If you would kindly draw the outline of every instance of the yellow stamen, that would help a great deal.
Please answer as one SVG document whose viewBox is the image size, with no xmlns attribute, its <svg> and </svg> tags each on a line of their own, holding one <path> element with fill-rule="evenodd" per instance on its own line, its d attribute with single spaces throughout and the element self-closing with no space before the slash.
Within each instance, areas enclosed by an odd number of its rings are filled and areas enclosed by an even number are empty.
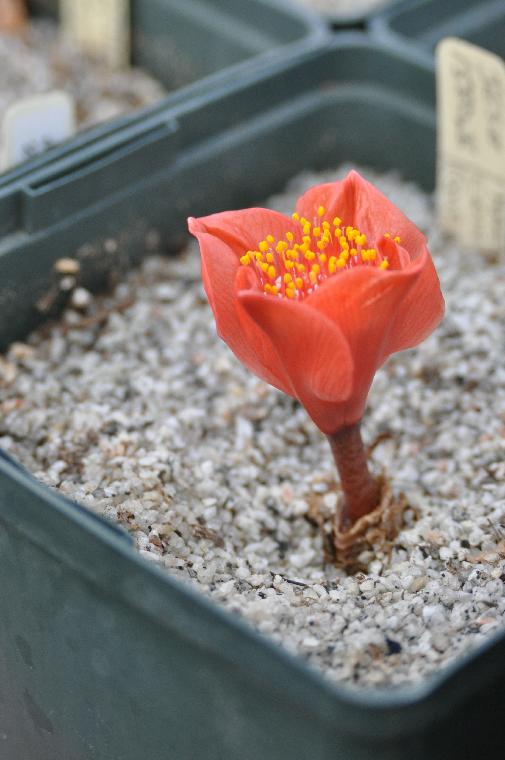
<svg viewBox="0 0 505 760">
<path fill-rule="evenodd" d="M 261 252 L 265 252 L 269 250 L 269 243 L 265 240 L 264 240 L 259 243 L 258 247 L 260 251 Z"/>
<path fill-rule="evenodd" d="M 379 267 L 380 269 L 384 270 L 388 268 L 389 266 L 389 262 L 387 259 L 383 259 L 380 264 Z"/>
<path fill-rule="evenodd" d="M 320 205 L 317 211 L 317 215 L 320 217 L 324 216 L 325 212 L 325 210 L 324 206 Z"/>
</svg>

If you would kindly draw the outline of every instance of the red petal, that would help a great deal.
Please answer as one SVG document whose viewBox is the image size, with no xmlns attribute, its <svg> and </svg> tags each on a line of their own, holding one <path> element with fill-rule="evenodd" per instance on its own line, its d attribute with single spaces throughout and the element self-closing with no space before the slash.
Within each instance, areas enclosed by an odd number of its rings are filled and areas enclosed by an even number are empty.
<svg viewBox="0 0 505 760">
<path fill-rule="evenodd" d="M 203 284 L 214 315 L 218 334 L 227 344 L 241 362 L 262 379 L 287 393 L 293 393 L 290 383 L 270 341 L 239 305 L 236 294 L 235 279 L 239 270 L 245 272 L 246 268 L 240 266 L 232 249 L 220 239 L 208 233 L 198 230 L 197 220 L 190 219 L 189 224 L 190 230 L 195 234 L 200 245 Z"/>
<path fill-rule="evenodd" d="M 332 428 L 332 424 L 328 425 L 328 416 L 334 412 L 335 405 L 349 397 L 352 391 L 353 377 L 353 362 L 349 348 L 338 326 L 330 321 L 324 314 L 302 303 L 263 295 L 250 290 L 239 292 L 238 297 L 243 307 L 270 338 L 290 379 L 296 395 L 318 426 L 323 430 Z"/>
<path fill-rule="evenodd" d="M 355 364 L 354 393 L 366 396 L 376 370 L 390 353 L 391 334 L 395 323 L 396 310 L 412 286 L 415 277 L 405 275 L 403 271 L 387 272 L 371 267 L 358 267 L 330 278 L 313 294 L 308 299 L 308 303 L 315 309 L 319 310 L 339 325 L 348 342 Z"/>
<path fill-rule="evenodd" d="M 259 243 L 270 234 L 277 240 L 285 237 L 286 230 L 295 233 L 297 240 L 301 229 L 289 218 L 273 210 L 258 208 L 252 208 L 236 211 L 224 212 L 189 220 L 190 231 L 195 235 L 199 232 L 207 232 L 224 241 L 234 251 L 237 256 L 242 256 L 247 250 L 256 249 Z"/>
<path fill-rule="evenodd" d="M 352 225 L 365 234 L 370 245 L 376 245 L 386 231 L 393 236 L 400 236 L 402 246 L 411 252 L 417 252 L 426 241 L 424 236 L 411 221 L 378 190 L 355 171 L 351 171 L 344 180 L 315 186 L 302 195 L 297 203 L 296 211 L 311 221 L 317 220 L 317 209 L 322 205 L 326 211 L 325 217 L 330 220 L 336 216 L 342 219 L 343 226 Z"/>
</svg>

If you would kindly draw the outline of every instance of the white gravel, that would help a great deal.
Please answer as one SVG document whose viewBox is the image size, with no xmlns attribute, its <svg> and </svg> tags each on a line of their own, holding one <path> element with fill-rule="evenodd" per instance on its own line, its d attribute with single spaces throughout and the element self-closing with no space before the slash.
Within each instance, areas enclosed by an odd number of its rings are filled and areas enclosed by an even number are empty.
<svg viewBox="0 0 505 760">
<path fill-rule="evenodd" d="M 335 475 L 328 444 L 295 402 L 251 376 L 215 336 L 213 321 L 200 284 L 198 254 L 193 243 L 180 258 L 151 257 L 109 296 L 93 298 L 79 290 L 61 322 L 42 329 L 0 359 L 0 444 L 46 483 L 125 526 L 134 537 L 140 553 L 245 618 L 265 634 L 305 657 L 331 680 L 365 686 L 414 682 L 436 671 L 501 627 L 505 609 L 505 463 L 504 264 L 460 251 L 436 231 L 431 198 L 393 174 L 380 177 L 365 171 L 428 235 L 447 299 L 447 315 L 442 325 L 420 348 L 393 357 L 376 375 L 363 428 L 368 442 L 380 433 L 391 434 L 374 450 L 375 467 L 387 469 L 396 490 L 403 490 L 419 514 L 399 536 L 390 562 L 380 555 L 372 562 L 368 573 L 349 578 L 322 562 L 321 536 L 306 518 L 311 500 L 322 493 L 328 510 L 335 508 Z M 344 174 L 340 171 L 300 176 L 270 205 L 291 211 L 296 197 L 306 186 Z"/>
<path fill-rule="evenodd" d="M 398 0 L 294 0 L 292 1 L 311 10 L 322 13 L 336 20 L 345 22 L 348 19 L 353 19 L 360 16 L 364 16 L 382 9 Z"/>
<path fill-rule="evenodd" d="M 165 93 L 163 86 L 144 71 L 135 67 L 122 71 L 113 71 L 104 64 L 81 53 L 70 43 L 62 37 L 55 23 L 45 20 L 32 20 L 22 36 L 0 33 L 0 122 L 7 107 L 21 98 L 51 91 L 55 89 L 67 91 L 75 99 L 77 120 L 80 129 L 111 119 L 129 111 L 146 106 L 162 98 Z"/>
</svg>

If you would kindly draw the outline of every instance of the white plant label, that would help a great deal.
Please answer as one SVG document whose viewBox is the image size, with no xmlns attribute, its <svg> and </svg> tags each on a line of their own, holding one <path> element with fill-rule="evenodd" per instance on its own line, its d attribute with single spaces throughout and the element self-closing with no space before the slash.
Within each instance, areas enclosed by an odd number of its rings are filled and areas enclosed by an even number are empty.
<svg viewBox="0 0 505 760">
<path fill-rule="evenodd" d="M 477 250 L 505 253 L 505 62 L 496 55 L 459 39 L 446 38 L 437 47 L 437 190 L 439 223 L 444 230 L 450 233 L 465 247 Z"/>
<path fill-rule="evenodd" d="M 129 66 L 130 56 L 130 5 L 129 0 L 60 0 L 60 18 L 64 34 L 85 53 L 104 61 L 112 68 L 123 68 Z"/>
<path fill-rule="evenodd" d="M 12 104 L 7 110 L 2 122 L 2 169 L 6 169 L 38 154 L 73 135 L 75 131 L 75 107 L 73 99 L 67 93 L 60 91 L 53 91 L 45 94 L 40 94 L 22 99 Z"/>
</svg>

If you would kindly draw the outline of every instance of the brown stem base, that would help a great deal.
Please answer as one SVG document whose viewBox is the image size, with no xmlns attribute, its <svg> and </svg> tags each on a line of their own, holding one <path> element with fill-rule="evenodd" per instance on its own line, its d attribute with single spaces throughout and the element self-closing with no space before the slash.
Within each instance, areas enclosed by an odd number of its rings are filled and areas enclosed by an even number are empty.
<svg viewBox="0 0 505 760">
<path fill-rule="evenodd" d="M 408 505 L 404 495 L 394 496 L 389 483 L 385 478 L 380 478 L 380 500 L 378 506 L 372 511 L 359 518 L 350 528 L 347 524 L 343 499 L 339 500 L 334 518 L 332 534 L 335 564 L 350 572 L 366 571 L 369 561 L 375 557 L 378 552 L 389 554 L 392 549 L 392 543 L 398 534 L 403 524 L 403 513 Z"/>
<path fill-rule="evenodd" d="M 349 528 L 345 518 L 345 506 L 342 494 L 339 499 L 336 510 L 333 514 L 325 508 L 320 496 L 315 494 L 309 501 L 308 520 L 320 529 L 323 539 L 324 561 L 342 568 L 349 573 L 367 571 L 369 562 L 378 556 L 390 555 L 393 547 L 393 543 L 403 524 L 403 514 L 408 505 L 404 495 L 394 496 L 388 481 L 383 477 L 379 477 L 380 499 L 378 506 L 372 511 L 364 515 Z"/>
</svg>

